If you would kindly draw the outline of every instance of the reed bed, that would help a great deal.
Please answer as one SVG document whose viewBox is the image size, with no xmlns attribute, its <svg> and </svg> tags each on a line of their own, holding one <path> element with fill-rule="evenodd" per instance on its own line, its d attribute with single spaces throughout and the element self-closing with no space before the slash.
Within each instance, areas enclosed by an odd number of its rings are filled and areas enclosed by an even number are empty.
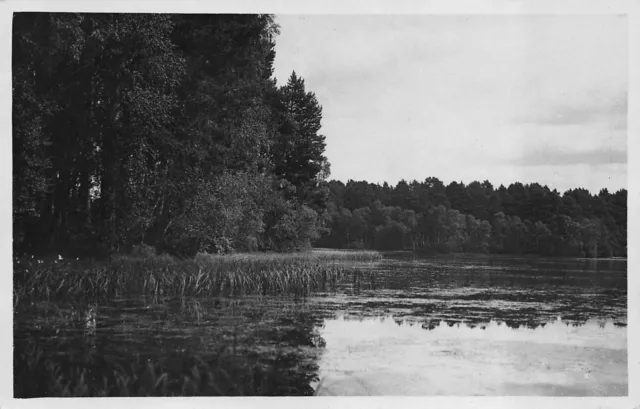
<svg viewBox="0 0 640 409">
<path fill-rule="evenodd" d="M 116 256 L 105 262 L 69 261 L 63 260 L 45 263 L 29 260 L 14 263 L 14 305 L 29 299 L 50 299 L 74 297 L 104 298 L 132 294 L 209 296 L 255 294 L 274 294 L 304 296 L 313 291 L 333 288 L 347 274 L 356 270 L 359 264 L 380 261 L 380 253 L 322 250 L 303 253 L 281 254 L 259 253 L 255 254 L 218 255 L 200 254 L 189 260 L 180 260 L 165 255 L 161 256 Z"/>
<path fill-rule="evenodd" d="M 250 266 L 269 267 L 285 267 L 294 264 L 302 264 L 325 262 L 358 262 L 356 263 L 376 262 L 382 260 L 382 255 L 375 251 L 357 251 L 326 249 L 315 249 L 309 252 L 291 253 L 243 253 L 228 255 L 215 255 L 199 253 L 194 260 L 206 261 L 214 265 L 225 267 L 230 266 L 234 267 L 240 265 L 244 267 Z"/>
</svg>

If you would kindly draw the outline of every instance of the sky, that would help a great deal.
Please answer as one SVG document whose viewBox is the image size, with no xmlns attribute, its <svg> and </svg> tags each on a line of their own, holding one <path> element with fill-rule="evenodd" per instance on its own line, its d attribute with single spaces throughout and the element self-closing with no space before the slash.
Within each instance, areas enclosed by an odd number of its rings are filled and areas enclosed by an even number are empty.
<svg viewBox="0 0 640 409">
<path fill-rule="evenodd" d="M 314 92 L 323 108 L 322 134 L 326 136 L 326 154 L 331 164 L 331 178 L 346 181 L 350 179 L 395 184 L 401 179 L 421 181 L 428 177 L 437 177 L 445 183 L 488 180 L 496 186 L 516 182 L 542 184 L 561 191 L 582 186 L 596 193 L 604 187 L 612 191 L 627 187 L 627 142 L 628 46 L 627 17 L 611 15 L 558 16 L 475 15 L 276 15 L 281 33 L 276 39 L 275 77 L 282 86 L 293 71 L 304 78 L 308 90 Z"/>
</svg>

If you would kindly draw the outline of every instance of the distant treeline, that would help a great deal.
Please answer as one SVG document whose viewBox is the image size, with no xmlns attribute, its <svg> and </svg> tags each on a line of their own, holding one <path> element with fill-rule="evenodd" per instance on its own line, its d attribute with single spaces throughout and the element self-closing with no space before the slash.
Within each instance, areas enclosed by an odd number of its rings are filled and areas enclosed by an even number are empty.
<svg viewBox="0 0 640 409">
<path fill-rule="evenodd" d="M 326 138 L 319 134 L 322 109 L 313 93 L 306 90 L 304 80 L 293 73 L 286 84 L 278 86 L 273 78 L 274 46 L 279 29 L 271 15 L 208 15 L 15 13 L 13 20 L 13 188 L 14 252 L 107 255 L 142 243 L 177 255 L 192 255 L 199 251 L 223 253 L 240 250 L 288 250 L 308 246 L 318 235 L 318 215 L 323 213 L 327 189 L 320 186 L 330 169 L 324 154 Z"/>
<path fill-rule="evenodd" d="M 446 186 L 436 178 L 428 178 L 423 182 L 400 181 L 394 188 L 385 183 L 381 186 L 363 181 L 349 181 L 346 185 L 339 181 L 329 181 L 330 194 L 324 221 L 331 232 L 319 240 L 318 245 L 338 248 L 409 249 L 438 252 L 529 253 L 557 256 L 599 257 L 627 256 L 627 192 L 624 188 L 612 194 L 604 188 L 596 196 L 584 189 L 571 189 L 563 194 L 535 183 L 526 185 L 518 183 L 496 188 L 488 181 L 466 184 L 453 182 Z"/>
</svg>

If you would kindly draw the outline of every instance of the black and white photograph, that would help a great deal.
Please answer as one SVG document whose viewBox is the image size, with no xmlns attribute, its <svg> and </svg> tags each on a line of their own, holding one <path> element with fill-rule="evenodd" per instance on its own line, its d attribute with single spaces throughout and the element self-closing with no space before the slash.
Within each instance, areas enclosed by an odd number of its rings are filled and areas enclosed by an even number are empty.
<svg viewBox="0 0 640 409">
<path fill-rule="evenodd" d="M 134 10 L 116 2 L 106 12 L 82 7 L 21 9 L 16 1 L 10 13 L 10 48 L 4 56 L 12 89 L 4 87 L 12 138 L 3 141 L 12 166 L 11 187 L 3 190 L 12 219 L 11 278 L 6 281 L 7 328 L 12 327 L 12 347 L 3 351 L 7 368 L 12 367 L 13 402 L 62 397 L 309 397 L 306 403 L 325 397 L 501 397 L 630 398 L 638 357 L 632 353 L 632 298 L 639 295 L 631 287 L 631 196 L 639 197 L 631 177 L 630 95 L 632 18 L 625 12 L 556 13 L 454 12 L 300 12 L 301 8 L 230 12 L 209 7 L 155 11 L 151 1 Z"/>
</svg>

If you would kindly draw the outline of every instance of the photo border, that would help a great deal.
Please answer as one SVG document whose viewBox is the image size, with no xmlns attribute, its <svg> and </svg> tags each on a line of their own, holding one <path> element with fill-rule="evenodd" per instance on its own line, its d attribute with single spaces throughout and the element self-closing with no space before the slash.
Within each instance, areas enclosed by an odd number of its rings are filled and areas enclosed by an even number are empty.
<svg viewBox="0 0 640 409">
<path fill-rule="evenodd" d="M 0 41 L 2 74 L 0 82 L 2 141 L 0 164 L 5 170 L 1 172 L 0 229 L 2 236 L 0 243 L 1 258 L 8 271 L 0 276 L 0 321 L 7 328 L 13 328 L 12 279 L 12 203 L 11 199 L 12 173 L 11 127 L 11 53 L 12 13 L 22 11 L 81 12 L 221 13 L 325 14 L 512 14 L 525 15 L 626 14 L 629 32 L 629 75 L 627 144 L 628 150 L 627 172 L 628 208 L 628 249 L 639 248 L 637 229 L 640 199 L 640 192 L 634 176 L 640 174 L 637 158 L 640 123 L 635 113 L 640 113 L 640 84 L 638 80 L 640 47 L 640 2 L 634 1 L 550 0 L 460 0 L 456 1 L 384 0 L 330 0 L 320 1 L 286 0 L 220 1 L 138 0 L 120 1 L 43 0 L 39 1 L 0 1 Z M 252 398 L 95 398 L 14 400 L 12 379 L 13 357 L 12 350 L 13 332 L 5 329 L 0 336 L 0 408 L 13 408 L 51 407 L 58 408 L 91 406 L 95 409 L 114 406 L 159 408 L 170 407 L 209 408 L 214 405 L 233 408 L 271 407 L 280 409 L 304 407 L 315 408 L 342 407 L 346 408 L 411 407 L 465 408 L 469 407 L 508 408 L 516 407 L 523 408 L 640 408 L 640 395 L 637 387 L 640 383 L 640 347 L 638 304 L 640 292 L 637 254 L 628 252 L 628 334 L 629 396 L 616 398 L 488 397 L 378 397 Z"/>
</svg>

